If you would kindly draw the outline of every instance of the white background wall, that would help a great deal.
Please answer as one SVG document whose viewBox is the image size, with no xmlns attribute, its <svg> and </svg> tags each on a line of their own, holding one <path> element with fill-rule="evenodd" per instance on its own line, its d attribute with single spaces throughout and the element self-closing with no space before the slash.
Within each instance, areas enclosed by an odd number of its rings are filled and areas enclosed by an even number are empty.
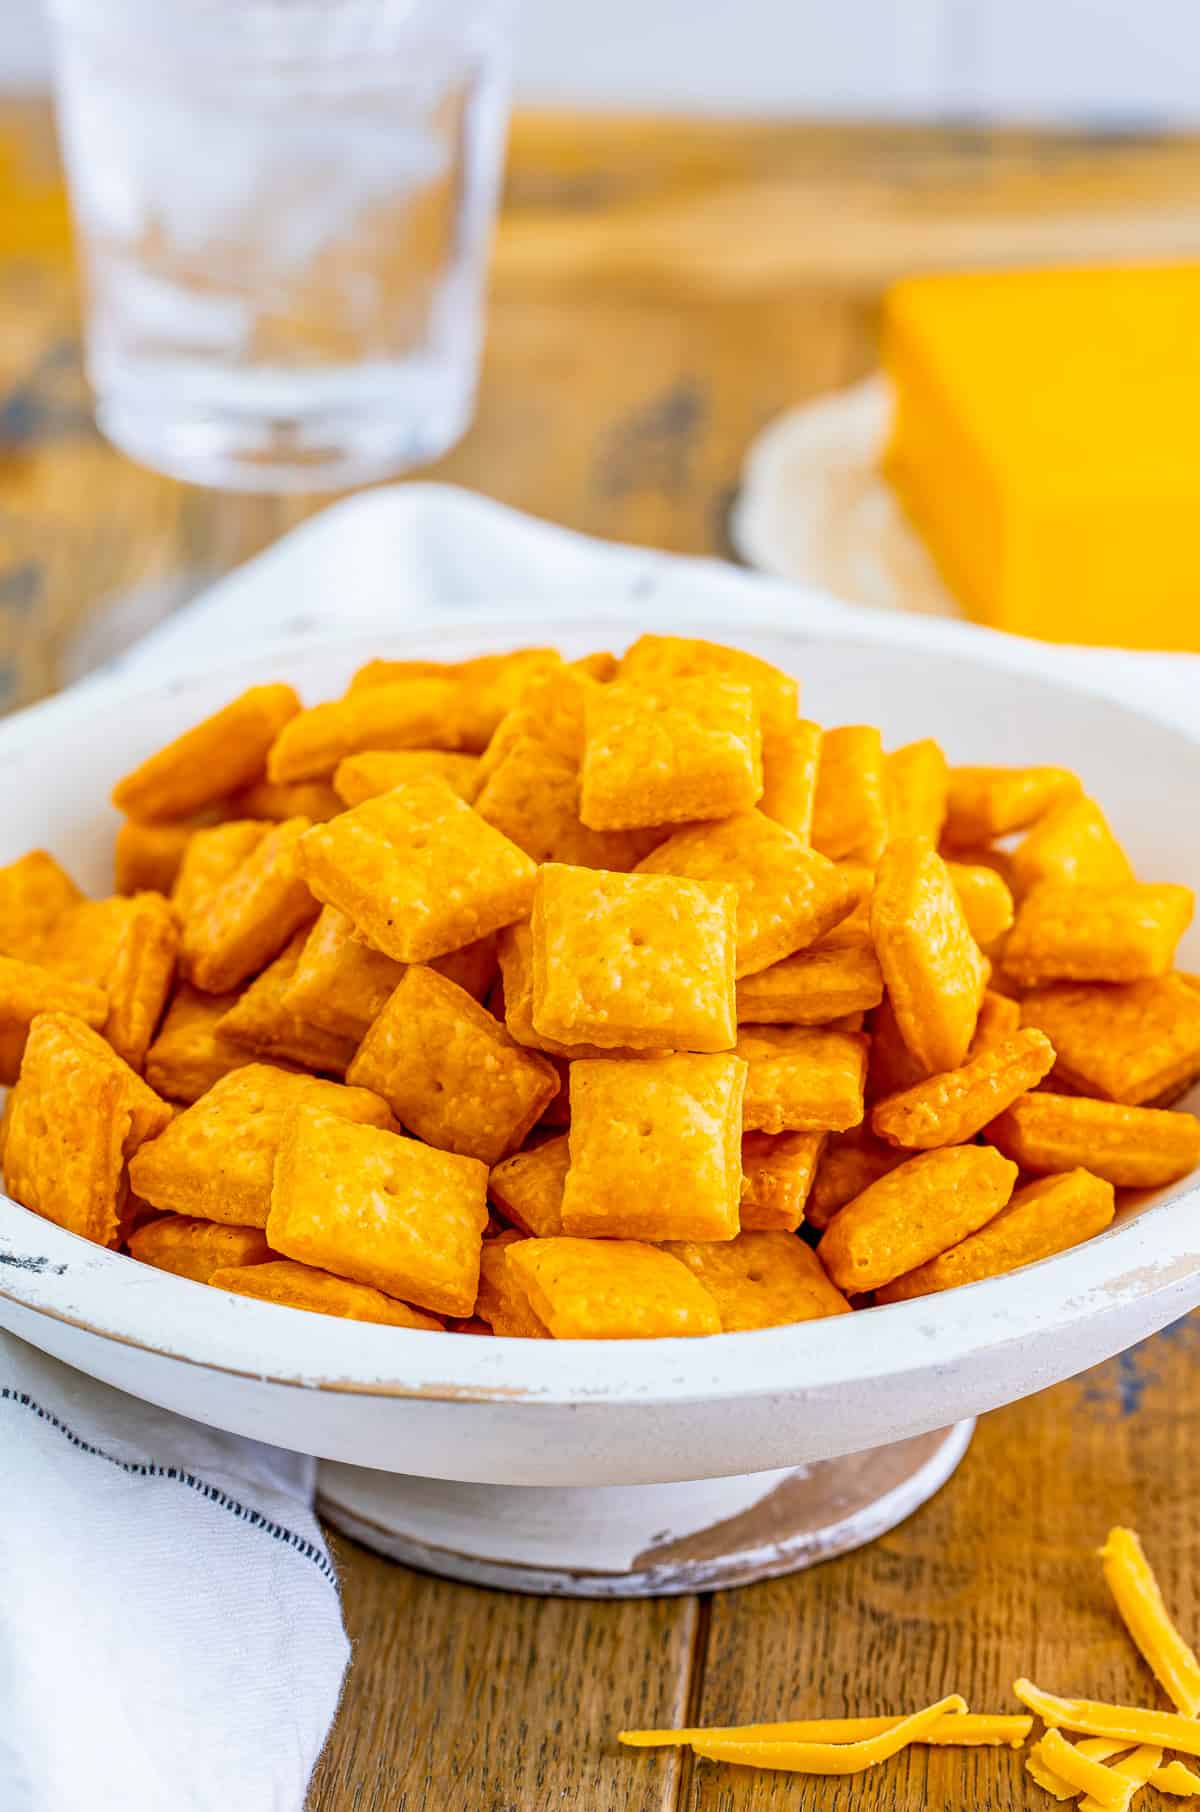
<svg viewBox="0 0 1200 1812">
<path fill-rule="evenodd" d="M 915 116 L 955 114 L 1124 125 L 1200 123 L 1200 0 L 523 0 L 518 45 L 518 93 L 525 101 L 738 113 Z M 47 57 L 40 0 L 0 0 L 0 84 L 19 88 L 45 79 Z"/>
</svg>

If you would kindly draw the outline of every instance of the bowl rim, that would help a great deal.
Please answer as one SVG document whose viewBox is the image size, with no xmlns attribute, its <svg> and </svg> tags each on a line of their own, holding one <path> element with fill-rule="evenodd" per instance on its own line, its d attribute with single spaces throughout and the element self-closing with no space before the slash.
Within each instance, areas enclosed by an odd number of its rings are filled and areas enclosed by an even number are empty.
<svg viewBox="0 0 1200 1812">
<path fill-rule="evenodd" d="M 0 1301 L 102 1338 L 214 1372 L 355 1395 L 518 1405 L 643 1405 L 818 1394 L 944 1366 L 1088 1320 L 1116 1322 L 1133 1303 L 1161 1292 L 1175 1314 L 1200 1298 L 1200 1251 L 1181 1205 L 1200 1194 L 1200 1173 L 1084 1244 L 1013 1272 L 932 1296 L 815 1322 L 693 1339 L 542 1342 L 499 1337 L 444 1339 L 426 1332 L 347 1321 L 233 1296 L 93 1245 L 0 1194 Z M 608 615 L 593 604 L 549 621 L 544 614 L 518 619 L 497 609 L 262 642 L 236 658 L 206 663 L 181 674 L 99 676 L 0 725 L 0 755 L 27 752 L 52 741 L 59 721 L 209 688 L 226 675 L 245 686 L 260 666 L 274 673 L 314 657 L 465 644 L 519 645 L 571 629 L 606 640 L 650 628 L 686 633 L 677 612 L 618 609 Z M 999 667 L 1053 693 L 1079 695 L 1128 720 L 1128 729 L 1175 739 L 1195 754 L 1200 737 L 1115 700 L 1100 687 L 1046 673 L 1018 643 L 997 662 L 982 657 L 982 645 L 944 636 L 945 625 L 848 613 L 845 628 L 787 622 L 765 609 L 739 619 L 738 635 L 793 642 L 798 650 L 815 640 L 917 649 L 973 669 Z M 688 613 L 687 631 L 729 624 L 719 609 Z"/>
</svg>

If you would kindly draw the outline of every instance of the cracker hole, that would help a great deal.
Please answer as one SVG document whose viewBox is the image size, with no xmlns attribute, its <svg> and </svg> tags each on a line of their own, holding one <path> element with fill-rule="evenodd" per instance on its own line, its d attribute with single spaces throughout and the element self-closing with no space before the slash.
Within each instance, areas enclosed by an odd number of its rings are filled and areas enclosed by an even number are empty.
<svg viewBox="0 0 1200 1812">
<path fill-rule="evenodd" d="M 420 833 L 413 836 L 411 840 L 411 848 L 415 850 L 424 850 L 428 845 L 428 837 L 424 833 Z"/>
<path fill-rule="evenodd" d="M 762 1273 L 758 1271 L 752 1271 L 747 1273 L 747 1281 L 752 1284 L 760 1284 L 765 1281 Z"/>
<path fill-rule="evenodd" d="M 653 1135 L 653 1122 L 647 1120 L 640 1123 L 638 1129 L 640 1137 L 647 1138 Z"/>
<path fill-rule="evenodd" d="M 647 941 L 645 934 L 643 932 L 634 930 L 630 934 L 629 941 L 631 946 L 638 948 L 644 947 Z"/>
</svg>

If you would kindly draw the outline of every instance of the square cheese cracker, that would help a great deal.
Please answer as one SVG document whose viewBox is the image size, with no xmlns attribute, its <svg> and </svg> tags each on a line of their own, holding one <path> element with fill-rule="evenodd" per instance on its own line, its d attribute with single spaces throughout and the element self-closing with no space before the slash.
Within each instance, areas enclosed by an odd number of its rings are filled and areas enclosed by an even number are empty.
<svg viewBox="0 0 1200 1812">
<path fill-rule="evenodd" d="M 210 896 L 187 915 L 180 952 L 183 970 L 194 985 L 212 993 L 228 992 L 261 970 L 283 949 L 295 932 L 314 921 L 319 908 L 297 868 L 297 848 L 311 821 L 304 816 L 268 826 L 267 834 Z"/>
<path fill-rule="evenodd" d="M 1048 1037 L 1056 1053 L 1055 1079 L 1076 1092 L 1133 1105 L 1152 1105 L 1185 1089 L 1200 1073 L 1200 993 L 1176 974 L 1125 984 L 1057 984 L 1031 991 L 1014 1009 L 1025 1026 L 1038 1028 Z"/>
<path fill-rule="evenodd" d="M 101 987 L 108 996 L 109 1010 L 102 1030 L 116 1052 L 139 1071 L 164 1009 L 175 973 L 179 942 L 178 923 L 166 898 L 153 892 L 85 901 L 65 913 L 48 936 L 45 965 L 77 981 Z"/>
<path fill-rule="evenodd" d="M 702 639 L 648 633 L 637 638 L 620 658 L 617 681 L 652 692 L 667 691 L 680 680 L 722 678 L 746 684 L 751 688 L 763 731 L 789 728 L 796 718 L 798 707 L 798 683 L 793 677 L 745 649 L 729 647 Z"/>
<path fill-rule="evenodd" d="M 1078 796 L 1082 790 L 1078 777 L 1065 768 L 1053 767 L 956 766 L 950 770 L 946 818 L 942 835 L 947 846 L 956 849 L 985 843 L 1035 824 L 1055 805 Z"/>
<path fill-rule="evenodd" d="M 867 1040 L 862 1034 L 805 1027 L 754 1025 L 739 1028 L 736 1052 L 748 1062 L 744 1109 L 744 1130 L 770 1133 L 844 1131 L 863 1120 Z"/>
<path fill-rule="evenodd" d="M 519 737 L 483 784 L 475 801 L 476 812 L 539 863 L 549 861 L 621 872 L 629 869 L 666 834 L 589 828 L 580 817 L 580 782 L 578 765 L 537 738 Z"/>
<path fill-rule="evenodd" d="M 171 1110 L 90 1026 L 64 1013 L 45 1013 L 33 1019 L 18 1082 L 8 1101 L 4 1155 L 5 1186 L 16 1202 L 100 1245 L 115 1246 L 120 1233 L 127 1161 L 146 1140 L 153 1140 L 170 1121 Z"/>
<path fill-rule="evenodd" d="M 1003 1209 L 975 1233 L 879 1290 L 876 1301 L 886 1303 L 906 1300 L 1008 1272 L 1064 1250 L 1104 1230 L 1111 1223 L 1115 1210 L 1113 1185 L 1079 1168 L 1062 1174 L 1046 1177 L 1017 1190 Z"/>
<path fill-rule="evenodd" d="M 548 863 L 538 871 L 532 922 L 533 958 L 532 1019 L 536 1032 L 561 1044 L 713 1052 L 731 1047 L 735 1036 L 734 966 L 736 893 L 728 885 L 655 875 L 624 875 Z"/>
<path fill-rule="evenodd" d="M 638 864 L 638 874 L 673 875 L 737 888 L 736 966 L 738 978 L 757 973 L 797 951 L 808 947 L 851 914 L 859 897 L 853 881 L 781 825 L 755 811 L 678 831 Z"/>
<path fill-rule="evenodd" d="M 534 963 L 532 926 L 529 921 L 520 921 L 499 933 L 496 947 L 502 981 L 501 991 L 505 1025 L 511 1037 L 520 1045 L 545 1052 L 554 1058 L 569 1061 L 582 1057 L 600 1057 L 622 1054 L 634 1054 L 629 1047 L 606 1047 L 598 1044 L 558 1041 L 538 1031 L 533 1022 Z M 651 1047 L 661 1053 L 669 1046 Z"/>
<path fill-rule="evenodd" d="M 1200 1166 L 1200 1119 L 1193 1115 L 1039 1090 L 1024 1095 L 986 1127 L 986 1137 L 1025 1171 L 1037 1174 L 1055 1173 L 1080 1167 L 1120 1188 L 1158 1188 L 1177 1180 Z"/>
<path fill-rule="evenodd" d="M 487 1167 L 473 1158 L 435 1150 L 413 1140 L 303 1105 L 293 1112 L 283 1126 L 267 1224 L 267 1239 L 276 1250 L 300 1262 L 327 1269 L 438 1314 L 471 1316 L 477 1298 L 482 1237 L 487 1220 Z"/>
<path fill-rule="evenodd" d="M 438 678 L 420 678 L 354 691 L 341 699 L 318 704 L 294 717 L 282 730 L 270 749 L 266 772 L 271 783 L 329 779 L 341 761 L 357 752 L 432 748 L 453 750 L 462 747 L 462 731 L 455 714 L 459 691 L 455 681 Z"/>
<path fill-rule="evenodd" d="M 547 1237 L 562 1234 L 562 1196 L 570 1163 L 569 1142 L 566 1135 L 559 1135 L 506 1158 L 492 1169 L 489 1184 L 490 1197 L 505 1218 L 528 1236 Z"/>
<path fill-rule="evenodd" d="M 82 902 L 83 894 L 54 858 L 44 850 L 35 850 L 0 868 L 0 954 L 34 962 L 41 962 L 49 933 L 68 910 Z"/>
<path fill-rule="evenodd" d="M 224 1076 L 254 1060 L 252 1052 L 220 1032 L 220 1022 L 238 1001 L 236 994 L 208 995 L 184 983 L 178 987 L 146 1058 L 145 1077 L 150 1086 L 168 1100 L 191 1104 Z"/>
<path fill-rule="evenodd" d="M 570 1160 L 561 1203 L 562 1228 L 565 1234 L 636 1239 L 730 1239 L 738 1233 L 741 1186 L 741 1112 L 746 1066 L 733 1055 L 678 1055 L 656 1059 L 578 1061 L 570 1067 Z"/>
<path fill-rule="evenodd" d="M 746 1231 L 728 1243 L 668 1242 L 663 1248 L 686 1266 L 715 1300 L 724 1332 L 746 1331 L 850 1313 L 850 1306 L 839 1289 L 830 1281 L 815 1251 L 787 1231 Z"/>
<path fill-rule="evenodd" d="M 882 976 L 867 929 L 856 923 L 843 922 L 811 946 L 738 981 L 736 991 L 737 1010 L 739 1022 L 822 1025 L 848 1014 L 869 1010 L 879 1005 L 883 994 Z"/>
<path fill-rule="evenodd" d="M 485 1239 L 481 1253 L 479 1290 L 475 1313 L 498 1337 L 550 1338 L 549 1331 L 533 1312 L 525 1291 L 514 1273 L 510 1273 L 507 1263 L 508 1250 L 524 1236 L 510 1229 L 494 1238 Z"/>
<path fill-rule="evenodd" d="M 879 730 L 869 725 L 847 725 L 827 730 L 822 739 L 811 834 L 813 847 L 834 860 L 852 860 L 872 865 L 877 861 L 889 836 L 884 761 Z"/>
<path fill-rule="evenodd" d="M 444 778 L 467 803 L 471 802 L 477 789 L 479 762 L 477 757 L 456 751 L 421 749 L 396 751 L 373 750 L 346 757 L 339 764 L 333 776 L 333 787 L 343 806 L 353 807 L 409 781 L 434 776 Z"/>
<path fill-rule="evenodd" d="M 479 1159 L 490 1166 L 518 1148 L 560 1088 L 557 1073 L 546 1058 L 516 1044 L 502 1025 L 457 985 L 427 967 L 415 965 L 408 970 L 372 1024 L 347 1072 L 347 1081 L 371 1089 L 388 1102 L 400 1121 L 429 1145 Z"/>
<path fill-rule="evenodd" d="M 591 1240 L 566 1237 L 517 1241 L 505 1249 L 505 1270 L 514 1285 L 523 1290 L 533 1315 L 556 1338 L 617 1339 L 695 1336 L 722 1331 L 715 1300 L 688 1268 L 668 1253 L 646 1243 L 624 1240 Z"/>
<path fill-rule="evenodd" d="M 177 1215 L 163 1215 L 134 1229 L 128 1240 L 130 1254 L 141 1262 L 205 1284 L 214 1271 L 229 1266 L 247 1266 L 268 1261 L 277 1256 L 271 1250 L 261 1229 L 228 1225 Z"/>
<path fill-rule="evenodd" d="M 126 895 L 148 890 L 169 895 L 173 888 L 189 844 L 198 827 L 194 821 L 171 822 L 154 825 L 127 818 L 117 830 L 113 860 L 115 892 Z"/>
<path fill-rule="evenodd" d="M 157 1208 L 232 1225 L 265 1227 L 270 1204 L 271 1180 L 285 1118 L 296 1106 L 309 1105 L 344 1118 L 394 1129 L 394 1121 L 384 1101 L 364 1090 L 255 1063 L 225 1076 L 136 1153 L 130 1181 L 137 1194 Z"/>
<path fill-rule="evenodd" d="M 650 692 L 619 684 L 596 688 L 587 700 L 585 749 L 580 773 L 580 817 L 595 830 L 615 831 L 721 817 L 751 808 L 763 792 L 761 733 L 751 687 L 715 676 L 675 682 L 668 691 Z"/>
<path fill-rule="evenodd" d="M 924 835 L 935 843 L 939 840 L 947 811 L 948 771 L 945 755 L 934 739 L 922 739 L 902 746 L 884 757 L 884 795 L 889 837 Z"/>
<path fill-rule="evenodd" d="M 300 701 L 290 685 L 270 684 L 249 688 L 225 706 L 146 759 L 114 787 L 111 800 L 119 811 L 145 822 L 184 818 L 262 777 L 272 745 L 286 723 L 300 712 Z"/>
<path fill-rule="evenodd" d="M 805 1219 L 805 1208 L 827 1137 L 823 1132 L 785 1132 L 777 1135 L 752 1130 L 742 1135 L 742 1183 L 740 1218 L 742 1230 L 772 1230 L 795 1231 Z"/>
<path fill-rule="evenodd" d="M 99 1030 L 109 1017 L 108 994 L 91 984 L 66 978 L 36 964 L 0 955 L 0 1085 L 10 1087 L 16 1082 L 32 1021 L 40 1013 L 54 1012 L 68 1014 Z"/>
<path fill-rule="evenodd" d="M 313 1025 L 344 1039 L 359 1043 L 405 973 L 405 965 L 355 939 L 350 921 L 336 907 L 324 906 L 308 934 L 282 1000 L 287 1009 Z"/>
<path fill-rule="evenodd" d="M 822 736 L 821 727 L 805 720 L 797 720 L 783 728 L 764 729 L 762 743 L 763 791 L 757 807 L 765 816 L 779 823 L 806 843 L 810 843 Z"/>
<path fill-rule="evenodd" d="M 343 911 L 364 941 L 401 962 L 422 962 L 458 949 L 529 914 L 537 868 L 524 852 L 470 809 L 445 779 L 433 776 L 404 784 L 308 831 L 299 846 L 301 870 L 316 898 Z"/>
<path fill-rule="evenodd" d="M 184 930 L 194 915 L 202 915 L 221 889 L 270 832 L 271 822 L 252 818 L 238 818 L 200 827 L 191 833 L 169 897 Z"/>
<path fill-rule="evenodd" d="M 442 1332 L 441 1321 L 370 1286 L 353 1282 L 307 1265 L 288 1260 L 277 1261 L 225 1267 L 212 1272 L 207 1280 L 209 1286 L 263 1302 L 300 1310 L 393 1327 Z"/>
<path fill-rule="evenodd" d="M 838 1212 L 820 1241 L 818 1253 L 832 1281 L 847 1294 L 858 1294 L 881 1287 L 949 1249 L 993 1219 L 1007 1203 L 1018 1175 L 1017 1166 L 990 1146 L 966 1145 L 919 1153 L 873 1183 Z"/>
<path fill-rule="evenodd" d="M 926 837 L 908 837 L 890 842 L 880 862 L 870 906 L 871 934 L 898 1029 L 912 1057 L 929 1072 L 953 1069 L 963 1062 L 972 1041 L 988 973 L 987 965 L 971 933 L 945 864 Z"/>
<path fill-rule="evenodd" d="M 302 956 L 306 934 L 300 930 L 280 956 L 241 993 L 218 1021 L 215 1030 L 221 1040 L 238 1046 L 248 1054 L 288 1065 L 342 1077 L 357 1048 L 358 1039 L 333 1032 L 311 1021 L 290 1003 L 290 989 Z"/>
<path fill-rule="evenodd" d="M 1057 981 L 1126 983 L 1165 974 L 1172 966 L 1177 945 L 1192 917 L 1195 898 L 1190 888 L 1176 884 L 1129 883 L 1112 888 L 1045 881 L 1024 896 L 1004 950 L 1004 971 L 1021 988 Z"/>
</svg>

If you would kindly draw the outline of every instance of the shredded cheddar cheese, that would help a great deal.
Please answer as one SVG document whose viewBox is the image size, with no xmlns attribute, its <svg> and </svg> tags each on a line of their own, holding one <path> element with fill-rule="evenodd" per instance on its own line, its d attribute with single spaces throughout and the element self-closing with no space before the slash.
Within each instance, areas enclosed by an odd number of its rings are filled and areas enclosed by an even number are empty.
<svg viewBox="0 0 1200 1812">
<path fill-rule="evenodd" d="M 807 1742 L 749 1742 L 728 1738 L 692 1739 L 693 1752 L 705 1759 L 725 1761 L 800 1773 L 845 1774 L 860 1772 L 887 1760 L 914 1741 L 918 1741 L 949 1712 L 966 1713 L 966 1702 L 958 1695 L 951 1695 L 892 1725 L 888 1730 L 859 1741 L 844 1743 Z"/>
<path fill-rule="evenodd" d="M 1150 1777 L 1150 1784 L 1160 1791 L 1178 1797 L 1189 1797 L 1200 1796 L 1200 1777 L 1181 1762 L 1173 1761 L 1168 1766 L 1157 1768 Z"/>
<path fill-rule="evenodd" d="M 1176 1750 L 1192 1756 L 1200 1756 L 1200 1722 L 1176 1713 L 1083 1700 L 1067 1700 L 1044 1692 L 1028 1679 L 1021 1678 L 1014 1682 L 1014 1693 L 1021 1702 L 1053 1728 L 1062 1727 L 1092 1735 L 1124 1739 L 1125 1747 L 1146 1744 Z"/>
<path fill-rule="evenodd" d="M 1176 1629 L 1165 1606 L 1158 1583 L 1135 1532 L 1119 1526 L 1112 1529 L 1101 1552 L 1105 1578 L 1129 1634 L 1161 1686 L 1179 1712 L 1193 1718 L 1200 1709 L 1200 1662 Z"/>
<path fill-rule="evenodd" d="M 896 1727 L 899 1717 L 871 1717 L 815 1719 L 741 1725 L 621 1731 L 617 1739 L 626 1746 L 645 1748 L 679 1746 L 728 1738 L 743 1743 L 806 1742 L 853 1742 L 880 1735 Z M 952 1713 L 941 1718 L 920 1737 L 920 1743 L 938 1746 L 1008 1746 L 1020 1749 L 1032 1729 L 1033 1720 L 1031 1716 Z"/>
<path fill-rule="evenodd" d="M 1026 1770 L 1034 1780 L 1056 1799 L 1066 1800 L 1078 1796 L 1078 1788 L 1054 1772 L 1047 1764 L 1043 1755 L 1043 1740 L 1032 1747 L 1025 1761 Z M 1103 1738 L 1085 1738 L 1075 1746 L 1079 1753 L 1093 1760 L 1104 1761 L 1123 1753 L 1129 1746 L 1124 1742 Z"/>
<path fill-rule="evenodd" d="M 1124 1798 L 1125 1784 L 1115 1770 L 1083 1754 L 1065 1739 L 1057 1728 L 1051 1727 L 1038 1745 L 1041 1759 L 1056 1777 L 1070 1784 L 1075 1793 L 1085 1794 L 1108 1812 L 1117 1812 Z"/>
<path fill-rule="evenodd" d="M 1136 1795 L 1146 1785 L 1181 1799 L 1200 1798 L 1200 1774 L 1176 1759 L 1163 1764 L 1164 1749 L 1200 1758 L 1200 1662 L 1173 1624 L 1136 1533 L 1115 1526 L 1100 1553 L 1107 1582 L 1131 1638 L 1176 1709 L 1168 1711 L 1050 1695 L 1024 1676 L 1013 1683 L 1014 1694 L 1047 1728 L 1024 1756 L 1025 1771 L 1053 1800 L 1078 1802 L 1078 1812 L 1130 1812 Z M 801 1774 L 851 1775 L 875 1767 L 911 1745 L 1024 1747 L 1033 1727 L 1033 1715 L 971 1714 L 960 1695 L 952 1695 L 911 1715 L 798 1719 L 737 1725 L 620 1731 L 619 1742 L 634 1748 L 689 1747 L 702 1759 Z"/>
<path fill-rule="evenodd" d="M 1115 1812 L 1127 1812 L 1138 1789 L 1152 1779 L 1162 1760 L 1162 1750 L 1151 1746 L 1142 1746 L 1130 1754 L 1115 1762 L 1111 1771 L 1116 1776 L 1124 1779 L 1125 1784 Z M 1089 1794 L 1080 1801 L 1080 1812 L 1110 1812 Z"/>
<path fill-rule="evenodd" d="M 1063 1801 L 1076 1797 L 1078 1789 L 1053 1771 L 1044 1759 L 1041 1741 L 1030 1750 L 1025 1759 L 1025 1769 L 1032 1779 L 1056 1800 Z"/>
</svg>

